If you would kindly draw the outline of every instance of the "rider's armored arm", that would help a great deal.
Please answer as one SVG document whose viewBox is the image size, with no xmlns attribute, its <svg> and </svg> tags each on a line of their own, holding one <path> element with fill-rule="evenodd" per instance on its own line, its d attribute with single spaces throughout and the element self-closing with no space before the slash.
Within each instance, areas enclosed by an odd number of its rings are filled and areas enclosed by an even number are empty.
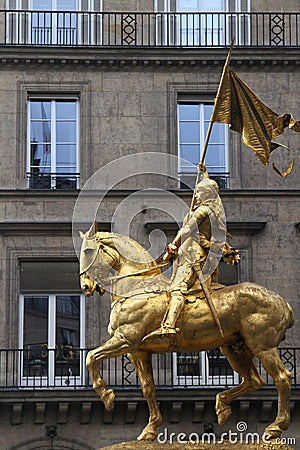
<svg viewBox="0 0 300 450">
<path fill-rule="evenodd" d="M 172 243 L 173 244 L 178 248 L 194 231 L 197 231 L 201 223 L 207 216 L 208 215 L 206 207 L 202 206 L 199 206 L 192 214 L 188 219 L 183 227 L 180 229 Z"/>
<path fill-rule="evenodd" d="M 172 243 L 174 245 L 178 248 L 191 234 L 191 228 L 186 224 L 185 226 L 180 229 Z"/>
</svg>

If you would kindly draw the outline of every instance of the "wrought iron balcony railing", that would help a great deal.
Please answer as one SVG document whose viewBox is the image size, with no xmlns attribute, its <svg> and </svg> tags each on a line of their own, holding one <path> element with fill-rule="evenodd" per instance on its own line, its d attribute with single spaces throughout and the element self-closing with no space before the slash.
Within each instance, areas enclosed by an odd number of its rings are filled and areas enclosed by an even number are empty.
<svg viewBox="0 0 300 450">
<path fill-rule="evenodd" d="M 193 190 L 195 186 L 196 176 L 195 172 L 188 172 L 184 171 L 179 173 L 179 188 L 182 189 L 191 189 Z M 216 181 L 221 189 L 229 189 L 230 187 L 230 174 L 227 172 L 210 172 L 208 168 L 210 178 Z"/>
<path fill-rule="evenodd" d="M 92 389 L 90 378 L 85 366 L 85 360 L 88 349 L 81 349 L 70 346 L 63 346 L 53 349 L 49 349 L 44 345 L 28 345 L 26 349 L 6 350 L 0 350 L 0 390 L 30 389 L 34 390 L 39 389 L 57 388 L 62 389 Z M 218 388 L 240 384 L 239 376 L 234 373 L 221 353 L 217 349 L 209 352 L 193 353 L 177 353 L 162 355 L 154 355 L 152 360 L 154 377 L 157 388 L 191 388 L 195 387 Z M 130 389 L 140 389 L 138 379 L 134 368 L 126 355 L 120 357 L 100 362 L 100 371 L 108 385 L 115 388 Z M 300 348 L 280 348 L 279 352 L 282 360 L 292 374 L 292 386 L 300 388 L 300 378 L 298 368 L 300 364 Z M 275 386 L 272 379 L 258 364 L 259 371 L 267 382 L 266 388 Z"/>
<path fill-rule="evenodd" d="M 50 11 L 14 10 L 0 11 L 0 23 L 3 27 L 0 31 L 0 43 L 5 45 L 52 46 L 64 47 L 69 46 L 132 47 L 215 47 L 228 46 L 235 35 L 235 45 L 243 47 L 298 47 L 300 43 L 300 12 L 290 13 L 278 12 L 246 12 L 242 13 L 224 12 L 195 12 L 181 13 L 173 12 L 167 13 L 163 12 L 149 13 L 136 12 L 128 13 L 114 12 Z"/>
<path fill-rule="evenodd" d="M 46 190 L 50 189 L 65 190 L 74 190 L 79 188 L 79 182 L 80 174 L 67 172 L 65 173 L 60 172 L 56 173 L 48 172 L 39 172 L 34 170 L 27 173 L 27 181 L 29 189 L 37 189 Z"/>
</svg>

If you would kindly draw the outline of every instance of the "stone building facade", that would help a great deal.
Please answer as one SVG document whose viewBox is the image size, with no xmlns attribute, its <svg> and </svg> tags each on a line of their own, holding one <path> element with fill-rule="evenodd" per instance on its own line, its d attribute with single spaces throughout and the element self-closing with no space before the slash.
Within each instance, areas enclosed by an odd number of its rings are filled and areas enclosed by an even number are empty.
<svg viewBox="0 0 300 450">
<path fill-rule="evenodd" d="M 107 413 L 90 385 L 84 366 L 85 351 L 106 341 L 110 308 L 109 295 L 85 299 L 79 290 L 78 264 L 72 236 L 72 222 L 80 191 L 84 188 L 91 203 L 99 201 L 99 192 L 86 184 L 95 173 L 101 187 L 107 191 L 95 218 L 102 230 L 116 230 L 118 206 L 131 198 L 138 208 L 129 225 L 133 237 L 145 246 L 161 246 L 174 237 L 178 224 L 171 216 L 171 201 L 189 206 L 192 192 L 187 185 L 195 179 L 195 166 L 176 165 L 173 177 L 161 177 L 164 170 L 146 175 L 133 165 L 131 174 L 114 162 L 120 158 L 153 152 L 197 162 L 207 115 L 211 110 L 232 35 L 236 38 L 231 66 L 265 103 L 279 114 L 290 112 L 299 119 L 300 74 L 299 1 L 293 0 L 284 5 L 272 0 L 223 1 L 123 0 L 58 1 L 0 0 L 0 109 L 0 244 L 1 248 L 0 353 L 0 449 L 95 449 L 111 443 L 134 439 L 147 421 L 147 407 L 126 357 L 102 368 L 118 394 L 113 412 Z M 299 152 L 299 134 L 287 131 L 280 142 L 295 150 L 295 167 L 285 180 L 259 162 L 251 150 L 242 144 L 240 136 L 221 125 L 212 138 L 218 157 L 213 156 L 213 146 L 208 151 L 208 170 L 219 183 L 229 230 L 242 257 L 239 269 L 219 275 L 226 282 L 254 281 L 277 292 L 289 301 L 294 308 L 296 321 L 282 345 L 282 358 L 294 374 L 291 406 L 292 422 L 285 436 L 299 441 L 299 377 L 296 370 L 300 365 L 299 332 L 300 169 Z M 158 395 L 164 419 L 160 432 L 202 433 L 208 430 L 221 434 L 214 411 L 214 397 L 229 381 L 237 382 L 219 353 L 183 356 L 174 354 L 155 361 L 155 375 L 158 381 Z M 224 429 L 236 431 L 237 421 L 246 421 L 249 431 L 260 433 L 275 414 L 276 394 L 272 380 L 267 387 L 234 403 L 232 417 Z M 286 168 L 290 155 L 281 147 L 271 156 L 278 167 Z M 109 176 L 119 170 L 114 184 L 105 183 L 103 167 L 109 167 Z"/>
</svg>

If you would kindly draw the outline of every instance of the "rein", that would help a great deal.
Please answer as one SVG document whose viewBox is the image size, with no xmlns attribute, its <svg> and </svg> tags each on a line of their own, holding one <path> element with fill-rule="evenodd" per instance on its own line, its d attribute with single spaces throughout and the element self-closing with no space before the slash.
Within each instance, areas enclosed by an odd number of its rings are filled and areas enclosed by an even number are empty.
<svg viewBox="0 0 300 450">
<path fill-rule="evenodd" d="M 141 275 L 148 273 L 150 273 L 160 268 L 167 266 L 169 263 L 170 262 L 165 262 L 167 263 L 164 263 L 148 269 L 144 269 L 139 271 L 127 274 L 113 276 L 111 277 L 104 278 L 102 281 L 111 281 L 128 277 L 136 276 Z"/>
<path fill-rule="evenodd" d="M 165 267 L 169 264 L 168 260 L 167 262 L 163 263 L 151 268 L 145 269 L 135 272 L 127 274 L 119 275 L 114 276 L 105 278 L 102 280 L 102 283 L 109 281 L 111 281 L 125 278 L 129 277 L 142 275 L 148 273 L 150 273 L 158 269 Z M 96 260 L 100 251 L 100 249 L 104 251 L 106 253 L 114 260 L 114 259 L 113 255 L 108 251 L 110 250 L 105 249 L 103 244 L 99 244 L 99 241 L 96 240 L 97 244 L 98 242 L 98 247 L 95 255 L 93 259 L 87 268 L 86 268 L 80 272 L 79 276 L 81 276 L 85 273 L 92 267 Z"/>
</svg>

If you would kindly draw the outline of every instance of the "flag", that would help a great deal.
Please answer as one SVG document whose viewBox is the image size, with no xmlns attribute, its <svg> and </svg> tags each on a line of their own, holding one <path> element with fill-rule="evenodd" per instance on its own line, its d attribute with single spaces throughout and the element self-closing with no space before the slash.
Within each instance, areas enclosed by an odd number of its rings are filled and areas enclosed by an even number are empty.
<svg viewBox="0 0 300 450">
<path fill-rule="evenodd" d="M 294 131 L 300 132 L 300 121 L 295 121 L 291 114 L 287 113 L 280 117 L 259 99 L 255 93 L 243 82 L 233 70 L 226 68 L 221 83 L 216 100 L 214 111 L 211 118 L 212 122 L 219 122 L 229 124 L 231 129 L 241 134 L 243 143 L 252 148 L 257 156 L 263 164 L 267 165 L 269 162 L 269 157 L 272 151 L 280 146 L 287 148 L 292 155 L 291 150 L 287 147 L 271 141 L 283 134 L 285 128 L 288 127 Z M 285 172 L 281 172 L 273 165 L 273 167 L 280 175 L 285 176 L 291 172 L 294 162 L 294 158 Z"/>
</svg>

